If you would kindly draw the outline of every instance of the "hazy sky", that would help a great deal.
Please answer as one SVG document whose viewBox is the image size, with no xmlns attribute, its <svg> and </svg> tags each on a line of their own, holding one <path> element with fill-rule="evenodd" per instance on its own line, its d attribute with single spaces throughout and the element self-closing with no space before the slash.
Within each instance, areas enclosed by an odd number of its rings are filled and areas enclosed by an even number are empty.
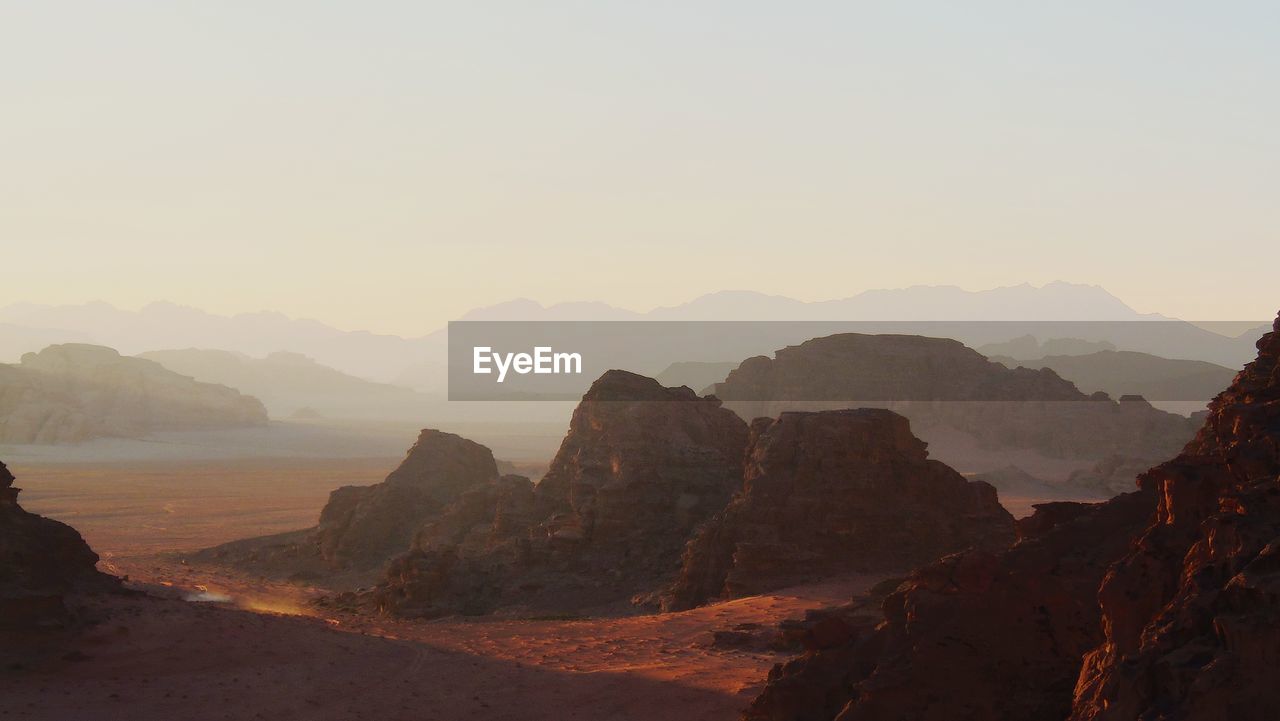
<svg viewBox="0 0 1280 721">
<path fill-rule="evenodd" d="M 813 300 L 847 296 L 867 288 L 950 283 L 973 289 L 1058 279 L 1101 284 L 1138 309 L 1197 319 L 1270 317 L 1280 305 L 1276 274 L 1280 264 L 1280 5 L 1268 2 L 780 2 L 667 0 L 564 2 L 241 2 L 0 0 L 0 301 L 77 302 L 99 298 L 129 308 L 162 298 L 219 312 L 273 309 L 353 328 L 418 334 L 469 308 L 524 295 L 545 302 L 591 298 L 641 310 L 721 289 L 750 289 Z"/>
</svg>

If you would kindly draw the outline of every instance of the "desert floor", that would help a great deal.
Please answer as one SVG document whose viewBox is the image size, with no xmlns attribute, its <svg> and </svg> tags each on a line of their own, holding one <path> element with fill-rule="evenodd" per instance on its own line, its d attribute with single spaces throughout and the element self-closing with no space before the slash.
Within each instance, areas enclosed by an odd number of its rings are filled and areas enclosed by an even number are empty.
<svg viewBox="0 0 1280 721">
<path fill-rule="evenodd" d="M 676 614 L 570 620 L 452 618 L 420 623 L 324 614 L 307 604 L 317 590 L 189 567 L 165 552 L 191 550 L 233 539 L 311 526 L 330 491 L 340 485 L 376 483 L 399 462 L 397 458 L 322 460 L 312 459 L 14 466 L 27 509 L 74 524 L 103 557 L 103 570 L 130 577 L 130 585 L 147 594 L 84 601 L 83 616 L 101 620 L 39 652 L 18 643 L 7 650 L 0 673 L 0 719 L 559 719 L 732 719 L 758 691 L 770 667 L 790 654 L 760 650 L 719 648 L 711 644 L 712 632 L 744 624 L 772 625 L 816 607 L 846 602 L 884 577 L 851 577 L 718 604 Z M 1034 498 L 1013 503 L 1023 511 Z"/>
</svg>

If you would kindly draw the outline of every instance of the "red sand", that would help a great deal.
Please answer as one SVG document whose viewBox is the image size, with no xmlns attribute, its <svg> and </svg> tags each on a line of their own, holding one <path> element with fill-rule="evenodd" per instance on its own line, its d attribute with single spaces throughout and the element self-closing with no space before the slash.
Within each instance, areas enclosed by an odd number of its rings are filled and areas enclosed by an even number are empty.
<svg viewBox="0 0 1280 721">
<path fill-rule="evenodd" d="M 0 718 L 39 719 L 512 719 L 731 719 L 756 694 L 770 666 L 786 655 L 709 647 L 711 631 L 746 622 L 773 623 L 820 605 L 842 602 L 880 579 L 864 577 L 731 601 L 683 613 L 580 621 L 496 621 L 448 619 L 427 623 L 316 618 L 259 613 L 155 597 L 117 598 L 95 603 L 95 611 L 109 611 L 108 620 L 46 657 L 0 673 Z"/>
</svg>

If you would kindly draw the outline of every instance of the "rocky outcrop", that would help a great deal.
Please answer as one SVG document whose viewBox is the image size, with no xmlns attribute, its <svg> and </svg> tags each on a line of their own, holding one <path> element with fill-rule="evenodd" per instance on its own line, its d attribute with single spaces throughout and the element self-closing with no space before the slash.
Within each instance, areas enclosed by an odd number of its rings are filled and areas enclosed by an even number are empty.
<svg viewBox="0 0 1280 721">
<path fill-rule="evenodd" d="M 543 480 L 533 489 L 521 477 L 505 477 L 496 485 L 458 500 L 438 521 L 420 533 L 411 552 L 394 563 L 373 601 L 384 610 L 410 616 L 432 616 L 455 612 L 484 613 L 500 608 L 565 612 L 622 603 L 669 582 L 678 566 L 680 552 L 696 525 L 725 505 L 740 484 L 747 426 L 713 398 L 701 398 L 687 388 L 665 388 L 652 379 L 621 371 L 609 371 L 594 383 L 575 411 L 567 435 Z"/>
<path fill-rule="evenodd" d="M 409 547 L 419 529 L 436 518 L 465 492 L 498 479 L 497 467 L 491 451 L 482 445 L 453 434 L 427 428 L 422 432 L 402 463 L 381 483 L 364 487 L 348 486 L 333 491 L 321 514 L 314 538 L 324 559 L 333 563 L 367 568 L 379 566 Z"/>
<path fill-rule="evenodd" d="M 1280 700 L 1276 669 L 1280 667 L 1280 319 L 1257 344 L 1258 355 L 1212 403 L 1206 424 L 1182 455 L 1143 474 L 1138 484 L 1160 499 L 1153 518 L 1132 550 L 1111 568 L 1099 591 L 1106 639 L 1086 658 L 1077 686 L 1073 719 L 1095 721 L 1127 719 L 1260 719 L 1273 717 Z"/>
<path fill-rule="evenodd" d="M 451 505 L 475 489 L 483 489 L 498 478 L 497 466 L 489 448 L 456 435 L 433 429 L 424 429 L 399 466 L 381 483 L 368 486 L 345 486 L 332 491 L 315 528 L 272 536 L 239 540 L 192 554 L 191 560 L 232 566 L 272 576 L 327 582 L 338 587 L 361 585 L 378 577 L 388 562 L 409 548 L 421 529 L 437 521 Z"/>
<path fill-rule="evenodd" d="M 590 388 L 573 414 L 568 432 L 549 469 L 537 487 L 537 500 L 543 511 L 552 514 L 548 522 L 552 535 L 567 539 L 579 538 L 594 545 L 624 546 L 642 539 L 647 546 L 657 544 L 678 552 L 694 525 L 722 508 L 741 483 L 742 458 L 747 438 L 747 426 L 713 398 L 702 398 L 687 387 L 666 388 L 650 378 L 615 369 L 604 374 Z"/>
<path fill-rule="evenodd" d="M 1139 490 L 1100 504 L 1051 503 L 1018 523 L 1019 541 L 1001 554 L 972 550 L 949 556 L 914 572 L 883 604 L 883 622 L 841 646 L 812 652 L 775 669 L 746 719 L 1006 719 L 1270 719 L 1279 700 L 1275 676 L 1280 600 L 1276 549 L 1280 542 L 1280 320 L 1275 331 L 1258 342 L 1259 355 L 1214 402 L 1204 428 L 1179 457 L 1142 475 Z"/>
<path fill-rule="evenodd" d="M 1008 368 L 951 339 L 901 335 L 867 335 L 850 333 L 819 338 L 779 350 L 772 359 L 762 356 L 747 359 L 714 389 L 717 396 L 745 418 L 773 416 L 788 410 L 817 410 L 861 406 L 887 407 L 909 418 L 916 433 L 927 442 L 951 429 L 967 434 L 980 446 L 993 449 L 1030 449 L 1051 457 L 1096 459 L 1115 454 L 1164 458 L 1176 452 L 1194 435 L 1195 424 L 1180 416 L 1160 411 L 1135 396 L 1114 401 L 1104 393 L 1087 395 L 1049 369 Z"/>
<path fill-rule="evenodd" d="M 20 489 L 13 487 L 14 477 L 4 464 L 0 462 L 0 630 L 22 629 L 64 622 L 68 615 L 63 599 L 66 594 L 73 591 L 98 590 L 115 586 L 114 578 L 95 570 L 98 557 L 73 528 L 62 523 L 27 512 L 16 502 Z"/>
<path fill-rule="evenodd" d="M 763 418 L 753 422 L 742 491 L 726 508 L 704 525 L 686 549 L 680 576 L 662 602 L 667 610 L 682 610 L 717 598 L 747 595 L 843 573 L 904 570 L 972 546 L 998 550 L 1013 541 L 1013 518 L 997 501 L 995 489 L 983 482 L 970 482 L 944 464 L 927 458 L 926 444 L 913 436 L 906 418 L 881 408 L 805 413 L 783 413 L 778 420 Z"/>
<path fill-rule="evenodd" d="M 65 344 L 26 354 L 19 365 L 0 365 L 0 442 L 20 444 L 33 443 L 71 443 L 99 437 L 134 437 L 161 430 L 202 430 L 266 425 L 267 414 L 259 400 L 228 387 L 198 382 L 168 370 L 151 361 L 121 356 L 110 348 L 80 344 Z"/>
</svg>

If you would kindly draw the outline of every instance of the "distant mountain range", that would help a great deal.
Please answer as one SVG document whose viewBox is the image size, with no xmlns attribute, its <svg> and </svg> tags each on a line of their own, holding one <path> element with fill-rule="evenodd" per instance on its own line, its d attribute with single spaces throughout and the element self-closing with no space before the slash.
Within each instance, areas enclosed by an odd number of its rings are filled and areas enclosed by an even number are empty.
<svg viewBox="0 0 1280 721">
<path fill-rule="evenodd" d="M 0 309 L 0 361 L 15 360 L 24 352 L 37 351 L 51 343 L 88 342 L 109 346 L 126 355 L 179 348 L 218 349 L 259 359 L 280 351 L 302 354 L 320 364 L 366 380 L 394 383 L 432 392 L 444 390 L 448 340 L 444 328 L 415 338 L 358 331 L 344 331 L 320 322 L 267 312 L 223 316 L 165 302 L 152 303 L 134 312 L 99 302 L 79 305 L 56 306 L 17 304 Z M 1027 333 L 1020 321 L 1167 321 L 1163 316 L 1139 313 L 1099 286 L 1056 282 L 1038 287 L 1026 284 L 973 292 L 952 286 L 919 286 L 895 290 L 871 290 L 844 299 L 811 302 L 747 291 L 726 291 L 702 296 L 683 304 L 638 313 L 599 302 L 570 302 L 546 306 L 524 298 L 470 311 L 459 320 L 500 320 L 829 321 L 920 322 L 1011 321 L 1008 337 L 991 338 L 989 327 L 982 336 L 961 338 L 971 344 L 1005 341 Z M 1233 338 L 1184 323 L 1161 323 L 1158 332 L 1137 338 L 1096 338 L 1122 349 L 1142 351 L 1173 358 L 1195 358 L 1235 368 L 1253 355 L 1253 341 L 1262 332 L 1252 330 Z M 943 333 L 958 334 L 953 325 L 902 331 L 933 335 Z M 873 332 L 896 332 L 883 324 Z M 676 354 L 666 362 L 689 360 Z"/>
<path fill-rule="evenodd" d="M 1133 351 L 1104 350 L 1094 353 L 1071 355 L 1052 355 L 1030 360 L 990 355 L 990 358 L 1010 368 L 1023 367 L 1035 369 L 1048 368 L 1074 383 L 1084 392 L 1104 391 L 1116 398 L 1129 394 L 1142 396 L 1150 401 L 1189 401 L 1206 402 L 1229 385 L 1237 370 L 1202 361 L 1170 359 Z"/>
</svg>

